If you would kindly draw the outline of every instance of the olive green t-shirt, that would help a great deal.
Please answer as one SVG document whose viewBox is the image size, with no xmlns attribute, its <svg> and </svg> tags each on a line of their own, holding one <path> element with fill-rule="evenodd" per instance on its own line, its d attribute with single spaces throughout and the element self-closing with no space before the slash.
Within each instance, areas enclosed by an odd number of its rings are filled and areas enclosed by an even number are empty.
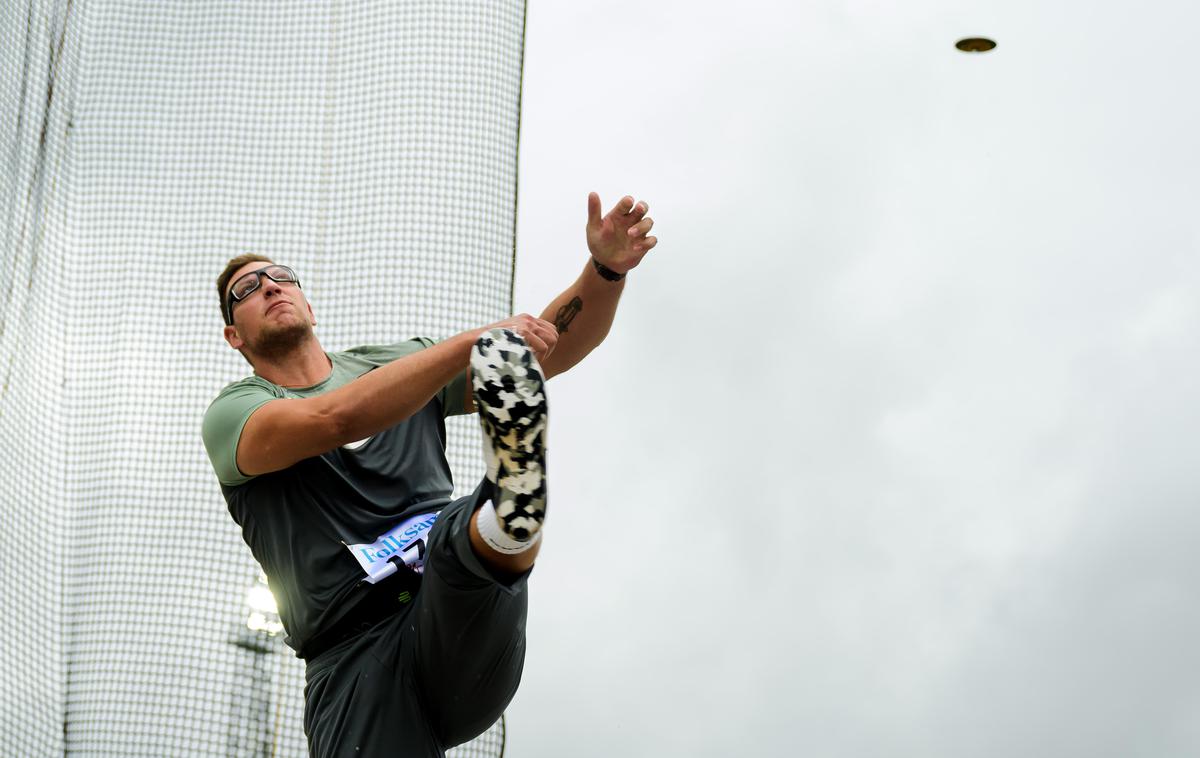
<svg viewBox="0 0 1200 758">
<path fill-rule="evenodd" d="M 435 344 L 425 337 L 385 346 L 365 346 L 327 354 L 333 366 L 328 379 L 306 388 L 285 388 L 254 375 L 225 386 L 205 413 L 201 435 L 231 514 L 242 529 L 243 537 L 267 575 L 288 637 L 288 644 L 300 651 L 305 641 L 343 616 L 369 579 L 367 559 L 356 553 L 367 547 L 376 559 L 388 553 L 392 533 L 403 525 L 426 531 L 433 521 L 430 516 L 450 501 L 453 483 L 446 455 L 445 417 L 464 413 L 465 370 L 413 416 L 371 437 L 342 446 L 268 474 L 248 477 L 236 466 L 236 451 L 242 428 L 256 409 L 273 400 L 311 397 L 339 388 L 373 369 Z M 411 568 L 393 555 L 394 568 L 381 560 L 386 573 Z"/>
</svg>

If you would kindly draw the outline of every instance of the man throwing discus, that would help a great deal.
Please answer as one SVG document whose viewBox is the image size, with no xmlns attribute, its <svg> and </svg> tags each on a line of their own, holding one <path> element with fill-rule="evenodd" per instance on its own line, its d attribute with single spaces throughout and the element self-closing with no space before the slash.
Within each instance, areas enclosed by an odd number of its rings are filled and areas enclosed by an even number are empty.
<svg viewBox="0 0 1200 758">
<path fill-rule="evenodd" d="M 254 374 L 224 387 L 205 413 L 202 437 L 231 514 L 268 578 L 290 646 L 306 661 L 304 727 L 313 756 L 435 756 L 482 733 L 498 718 L 516 693 L 524 660 L 528 577 L 540 547 L 547 504 L 545 445 L 547 414 L 544 380 L 572 368 L 605 339 L 628 274 L 656 244 L 646 204 L 627 196 L 603 217 L 598 195 L 589 194 L 586 237 L 591 256 L 580 276 L 537 317 L 524 314 L 436 342 L 427 338 L 325 353 L 314 334 L 315 318 L 296 271 L 264 256 L 249 254 L 232 259 L 217 279 L 226 341 L 249 361 Z M 479 412 L 487 474 L 471 495 L 452 501 L 444 417 Z"/>
</svg>

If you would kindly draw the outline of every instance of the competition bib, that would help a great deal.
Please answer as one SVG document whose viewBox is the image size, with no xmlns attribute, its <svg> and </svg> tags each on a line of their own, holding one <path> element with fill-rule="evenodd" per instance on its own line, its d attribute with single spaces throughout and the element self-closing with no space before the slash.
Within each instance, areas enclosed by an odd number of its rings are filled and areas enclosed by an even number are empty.
<svg viewBox="0 0 1200 758">
<path fill-rule="evenodd" d="M 400 563 L 418 573 L 422 573 L 428 533 L 439 514 L 436 512 L 416 515 L 395 526 L 372 543 L 346 545 L 366 574 L 365 581 L 374 584 L 396 572 Z"/>
</svg>

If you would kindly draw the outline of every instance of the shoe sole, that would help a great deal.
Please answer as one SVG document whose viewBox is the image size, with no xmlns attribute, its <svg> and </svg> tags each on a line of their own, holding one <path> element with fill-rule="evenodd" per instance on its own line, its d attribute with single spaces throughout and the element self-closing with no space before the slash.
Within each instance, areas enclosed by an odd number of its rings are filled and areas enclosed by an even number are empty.
<svg viewBox="0 0 1200 758">
<path fill-rule="evenodd" d="M 493 505 L 502 531 L 521 543 L 530 540 L 540 530 L 546 511 L 545 437 L 548 411 L 542 370 L 533 352 L 519 335 L 508 329 L 494 329 L 482 335 L 473 348 L 470 360 L 473 396 L 483 430 L 483 445 L 489 480 L 495 484 L 496 493 Z"/>
</svg>

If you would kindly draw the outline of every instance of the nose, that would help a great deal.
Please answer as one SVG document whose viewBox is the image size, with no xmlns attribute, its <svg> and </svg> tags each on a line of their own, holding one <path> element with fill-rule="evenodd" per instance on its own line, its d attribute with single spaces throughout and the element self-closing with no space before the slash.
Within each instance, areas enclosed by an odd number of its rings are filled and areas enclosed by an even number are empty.
<svg viewBox="0 0 1200 758">
<path fill-rule="evenodd" d="M 282 288 L 280 284 L 264 274 L 260 273 L 259 275 L 260 281 L 260 287 L 263 291 L 264 296 L 276 295 L 282 291 Z"/>
</svg>

